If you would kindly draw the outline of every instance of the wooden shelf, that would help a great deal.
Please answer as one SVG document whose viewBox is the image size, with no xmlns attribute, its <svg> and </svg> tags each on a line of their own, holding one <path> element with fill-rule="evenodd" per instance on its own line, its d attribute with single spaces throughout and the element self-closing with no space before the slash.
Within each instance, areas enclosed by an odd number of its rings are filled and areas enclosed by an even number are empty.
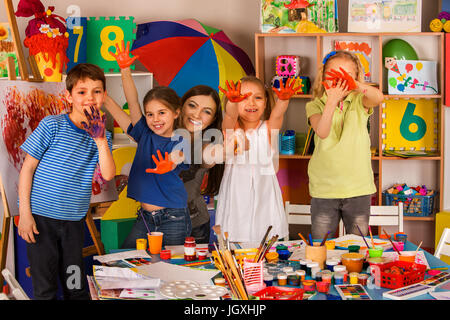
<svg viewBox="0 0 450 320">
<path fill-rule="evenodd" d="M 385 99 L 441 99 L 442 97 L 443 96 L 439 94 L 435 95 L 394 95 L 384 94 Z"/>
<path fill-rule="evenodd" d="M 404 216 L 403 220 L 406 221 L 435 221 L 435 216 L 434 214 L 432 215 L 423 217 L 405 216 Z"/>
</svg>

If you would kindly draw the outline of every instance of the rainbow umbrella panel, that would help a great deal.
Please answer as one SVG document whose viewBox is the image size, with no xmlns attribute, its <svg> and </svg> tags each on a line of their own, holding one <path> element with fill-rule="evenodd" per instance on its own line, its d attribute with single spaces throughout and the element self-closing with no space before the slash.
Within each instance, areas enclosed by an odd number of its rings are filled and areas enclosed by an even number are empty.
<svg viewBox="0 0 450 320">
<path fill-rule="evenodd" d="M 217 90 L 219 85 L 226 88 L 225 81 L 230 80 L 236 81 L 247 75 L 254 75 L 255 71 L 252 63 L 247 54 L 230 40 L 222 30 L 207 26 L 193 19 L 177 21 L 157 21 L 137 25 L 136 39 L 133 43 L 131 53 L 139 56 L 138 60 L 152 73 L 159 85 L 171 87 L 181 96 L 192 87 L 200 84 L 207 85 Z"/>
</svg>

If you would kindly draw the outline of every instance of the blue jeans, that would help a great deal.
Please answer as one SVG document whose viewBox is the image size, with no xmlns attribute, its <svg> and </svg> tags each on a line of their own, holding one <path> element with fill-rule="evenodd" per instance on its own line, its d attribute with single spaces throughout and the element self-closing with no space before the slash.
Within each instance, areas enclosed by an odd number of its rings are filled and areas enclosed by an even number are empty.
<svg viewBox="0 0 450 320">
<path fill-rule="evenodd" d="M 333 235 L 339 224 L 340 219 L 342 218 L 346 233 L 360 235 L 358 227 L 364 235 L 367 235 L 368 229 L 368 224 L 370 215 L 371 195 L 366 195 L 349 198 L 339 199 L 331 199 L 311 198 L 311 216 L 312 224 L 311 231 L 313 239 L 322 239 L 329 230 Z"/>
<path fill-rule="evenodd" d="M 136 248 L 136 239 L 142 238 L 147 239 L 148 230 L 151 232 L 156 231 L 163 232 L 163 247 L 167 245 L 183 245 L 186 237 L 190 235 L 192 227 L 188 208 L 166 208 L 151 212 L 141 209 L 137 212 L 138 216 L 129 234 L 122 245 L 122 248 Z"/>
</svg>

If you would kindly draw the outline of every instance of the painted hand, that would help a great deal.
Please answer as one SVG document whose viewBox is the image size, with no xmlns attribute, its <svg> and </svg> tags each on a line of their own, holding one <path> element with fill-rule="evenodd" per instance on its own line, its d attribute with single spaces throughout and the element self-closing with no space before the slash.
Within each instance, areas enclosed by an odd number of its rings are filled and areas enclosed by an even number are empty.
<svg viewBox="0 0 450 320">
<path fill-rule="evenodd" d="M 241 81 L 238 82 L 237 87 L 235 86 L 233 82 L 231 82 L 231 86 L 228 80 L 226 80 L 226 83 L 228 91 L 224 89 L 219 86 L 219 90 L 226 95 L 229 101 L 234 102 L 234 103 L 239 102 L 245 99 L 253 93 L 247 93 L 246 95 L 242 95 L 240 92 L 241 85 Z"/>
<path fill-rule="evenodd" d="M 109 53 L 115 58 L 120 68 L 123 69 L 128 67 L 132 64 L 133 64 L 136 59 L 140 57 L 137 55 L 133 57 L 130 57 L 130 53 L 129 48 L 130 42 L 127 42 L 127 45 L 125 49 L 125 45 L 123 39 L 121 43 L 122 45 L 122 49 L 120 49 L 118 43 L 116 43 L 116 54 L 110 51 Z"/>
<path fill-rule="evenodd" d="M 104 114 L 100 116 L 100 113 L 98 109 L 91 105 L 90 109 L 90 113 L 86 110 L 84 110 L 87 120 L 87 122 L 82 121 L 81 124 L 83 127 L 93 139 L 102 138 L 106 137 L 105 136 L 105 128 L 106 118 L 105 114 Z"/>
<path fill-rule="evenodd" d="M 332 82 L 331 87 L 336 87 L 337 83 L 340 79 L 345 81 L 346 83 L 347 90 L 351 91 L 352 90 L 356 89 L 357 87 L 356 83 L 352 76 L 347 73 L 341 66 L 340 68 L 340 72 L 334 69 L 331 70 L 326 73 L 327 77 L 324 79 Z M 323 84 L 326 89 L 329 89 L 330 87 L 327 82 L 324 81 Z"/>
<path fill-rule="evenodd" d="M 154 156 L 156 155 L 152 155 L 152 158 L 156 165 L 156 168 L 150 169 L 151 168 L 146 169 L 147 174 L 148 173 L 163 174 L 168 172 L 172 170 L 174 164 L 175 163 L 171 161 L 169 156 L 167 152 L 165 152 L 165 158 L 163 158 L 161 153 L 160 150 L 157 150 L 157 153 L 159 160 Z"/>
<path fill-rule="evenodd" d="M 272 89 L 281 101 L 282 100 L 289 100 L 301 87 L 301 85 L 295 88 L 293 88 L 295 83 L 295 79 L 293 78 L 289 78 L 286 83 L 286 87 L 283 83 L 283 81 L 280 81 L 280 89 L 272 88 Z"/>
</svg>

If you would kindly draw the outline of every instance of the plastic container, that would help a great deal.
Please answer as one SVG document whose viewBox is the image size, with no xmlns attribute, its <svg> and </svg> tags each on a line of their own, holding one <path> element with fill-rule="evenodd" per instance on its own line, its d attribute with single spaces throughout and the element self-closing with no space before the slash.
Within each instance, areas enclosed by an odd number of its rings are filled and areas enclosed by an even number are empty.
<svg viewBox="0 0 450 320">
<path fill-rule="evenodd" d="M 436 195 L 436 191 L 431 195 L 427 196 L 417 195 L 412 195 L 390 194 L 385 191 L 383 194 L 385 205 L 398 205 L 398 202 L 403 202 L 403 216 L 420 216 L 422 217 L 431 215 L 433 213 L 434 205 L 434 200 Z"/>
<path fill-rule="evenodd" d="M 273 277 L 274 279 L 273 275 L 267 274 L 269 275 L 264 275 L 264 276 L 263 280 L 267 287 L 269 287 L 273 285 Z"/>
<path fill-rule="evenodd" d="M 314 280 L 304 280 L 302 283 L 303 288 L 305 292 L 311 292 L 315 291 L 315 285 L 316 281 Z"/>
<path fill-rule="evenodd" d="M 346 253 L 341 256 L 342 262 L 342 264 L 346 266 L 348 272 L 356 272 L 360 273 L 362 271 L 364 260 L 364 256 L 358 253 Z"/>
<path fill-rule="evenodd" d="M 273 251 L 274 252 L 268 252 L 265 256 L 266 259 L 268 263 L 274 263 L 278 262 L 279 258 L 279 254 L 277 252 Z"/>
<path fill-rule="evenodd" d="M 403 232 L 399 232 L 394 234 L 394 238 L 396 241 L 400 241 L 401 242 L 406 243 L 407 239 L 407 234 Z"/>
<path fill-rule="evenodd" d="M 246 288 L 249 293 L 257 292 L 265 287 L 263 279 L 264 278 L 263 271 L 263 261 L 256 263 L 249 259 L 244 259 L 243 270 L 243 278 Z"/>
<path fill-rule="evenodd" d="M 171 250 L 161 250 L 160 253 L 160 259 L 165 260 L 171 259 Z"/>
<path fill-rule="evenodd" d="M 285 273 L 281 273 L 277 275 L 277 279 L 278 283 L 279 286 L 283 286 L 287 285 L 287 275 Z"/>
<path fill-rule="evenodd" d="M 254 296 L 259 297 L 260 300 L 302 300 L 304 292 L 304 290 L 300 288 L 279 287 L 275 286 L 270 286 L 253 294 Z"/>
<path fill-rule="evenodd" d="M 383 248 L 380 246 L 376 246 L 372 248 L 370 248 L 368 249 L 370 258 L 381 257 L 383 253 Z"/>
<path fill-rule="evenodd" d="M 319 267 L 319 263 L 314 261 L 307 264 L 306 276 L 307 275 L 311 276 L 311 272 L 313 268 Z"/>
<path fill-rule="evenodd" d="M 360 247 L 359 245 L 350 245 L 348 246 L 348 250 L 351 254 L 352 252 L 356 253 L 359 253 Z"/>
<path fill-rule="evenodd" d="M 404 244 L 405 246 L 404 242 L 398 241 L 393 241 L 393 247 L 396 247 L 392 249 L 395 250 L 395 248 L 399 251 L 403 251 L 404 249 Z"/>
<path fill-rule="evenodd" d="M 325 242 L 325 247 L 326 245 L 327 250 L 334 250 L 335 248 L 335 241 L 333 240 L 329 240 Z"/>
<path fill-rule="evenodd" d="M 326 261 L 326 268 L 331 271 L 335 271 L 333 270 L 334 266 L 335 266 L 339 264 L 339 261 L 335 259 L 329 259 L 327 260 Z"/>
<path fill-rule="evenodd" d="M 316 282 L 316 287 L 318 292 L 325 293 L 325 294 L 329 292 L 330 287 L 330 283 L 329 282 L 319 281 L 321 282 Z"/>
<path fill-rule="evenodd" d="M 314 279 L 316 279 L 316 276 L 318 272 L 320 272 L 321 269 L 318 267 L 315 267 L 311 268 L 311 277 Z"/>
<path fill-rule="evenodd" d="M 305 270 L 299 269 L 301 270 L 296 270 L 296 273 L 299 277 L 301 281 L 305 280 L 306 272 Z"/>
<path fill-rule="evenodd" d="M 358 284 L 358 277 L 359 273 L 353 272 L 352 271 L 349 275 L 349 277 L 350 281 L 349 279 L 350 284 Z"/>
<path fill-rule="evenodd" d="M 360 273 L 358 276 L 358 283 L 364 286 L 368 285 L 367 284 L 367 282 L 369 275 L 365 273 Z"/>
<path fill-rule="evenodd" d="M 426 265 L 419 264 L 403 261 L 396 261 L 388 263 L 382 265 L 378 265 L 380 272 L 380 283 L 381 287 L 386 288 L 395 289 L 410 285 L 424 280 L 425 273 L 426 269 Z M 399 268 L 403 268 L 407 271 L 402 274 L 394 274 L 390 272 L 386 272 L 386 270 L 390 269 L 394 266 Z M 370 268 L 372 275 L 376 276 L 377 272 L 374 268 Z"/>
<path fill-rule="evenodd" d="M 299 286 L 300 282 L 300 278 L 297 275 L 293 274 L 294 275 L 288 275 L 288 285 L 293 286 Z"/>
<path fill-rule="evenodd" d="M 322 271 L 322 282 L 327 282 L 331 284 L 332 278 L 332 274 L 329 270 L 326 270 Z"/>
<path fill-rule="evenodd" d="M 184 260 L 187 261 L 192 261 L 196 260 L 196 245 L 194 237 L 187 237 L 185 238 L 184 249 Z"/>
<path fill-rule="evenodd" d="M 336 285 L 343 284 L 344 282 L 344 274 L 341 272 L 335 272 L 334 275 L 334 282 Z"/>
<path fill-rule="evenodd" d="M 215 285 L 224 287 L 226 286 L 226 282 L 225 279 L 220 277 L 221 278 L 216 278 L 214 279 L 214 283 Z"/>
<path fill-rule="evenodd" d="M 398 256 L 398 260 L 400 261 L 413 262 L 411 263 L 415 262 L 416 252 L 400 252 L 402 253 Z"/>
<path fill-rule="evenodd" d="M 295 130 L 287 130 L 282 134 L 280 134 L 280 154 L 287 155 L 291 155 L 295 154 L 296 142 Z"/>
</svg>

